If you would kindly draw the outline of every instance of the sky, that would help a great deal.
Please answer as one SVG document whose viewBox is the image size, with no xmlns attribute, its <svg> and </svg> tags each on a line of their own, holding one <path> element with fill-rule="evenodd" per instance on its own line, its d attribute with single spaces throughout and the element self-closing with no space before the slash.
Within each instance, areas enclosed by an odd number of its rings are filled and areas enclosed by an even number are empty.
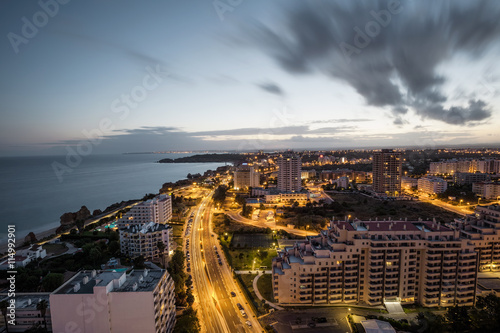
<svg viewBox="0 0 500 333">
<path fill-rule="evenodd" d="M 347 1 L 262 0 L 78 1 L 61 0 L 15 1 L 0 1 L 0 156 L 109 153 L 198 150 L 227 150 L 322 149 L 406 146 L 428 148 L 456 145 L 499 144 L 500 74 L 498 60 L 500 45 L 500 1 L 488 1 Z"/>
</svg>

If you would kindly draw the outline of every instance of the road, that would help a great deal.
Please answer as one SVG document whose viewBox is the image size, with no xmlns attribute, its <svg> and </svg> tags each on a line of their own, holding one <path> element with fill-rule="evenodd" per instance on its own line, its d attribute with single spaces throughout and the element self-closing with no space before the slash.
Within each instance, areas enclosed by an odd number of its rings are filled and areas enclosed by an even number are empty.
<svg viewBox="0 0 500 333">
<path fill-rule="evenodd" d="M 454 206 L 450 204 L 444 202 L 440 200 L 431 200 L 423 198 L 420 198 L 419 201 L 429 203 L 436 206 L 455 213 L 464 216 L 468 214 L 472 214 L 475 213 L 471 210 L 467 209 L 468 206 Z"/>
<path fill-rule="evenodd" d="M 211 232 L 212 207 L 211 200 L 212 191 L 196 209 L 190 236 L 191 272 L 195 289 L 195 295 L 197 302 L 197 307 L 202 323 L 202 332 L 262 332 L 262 328 L 251 309 L 247 304 L 246 299 L 239 287 L 233 279 L 231 270 L 217 241 L 217 236 Z M 247 316 L 243 317 L 236 305 L 239 302 L 243 307 Z M 222 261 L 222 265 L 219 264 L 214 246 L 216 247 Z M 237 297 L 231 297 L 230 292 L 235 292 Z M 251 323 L 250 327 L 245 323 L 248 319 Z"/>
<path fill-rule="evenodd" d="M 269 227 L 269 223 L 258 221 L 251 220 L 243 217 L 236 211 L 226 211 L 225 214 L 226 214 L 236 221 L 258 227 L 266 228 Z M 319 233 L 315 231 L 309 231 L 297 229 L 294 229 L 283 226 L 276 225 L 275 228 L 273 225 L 273 228 L 277 229 L 281 229 L 293 234 L 304 237 L 310 235 L 316 235 Z"/>
<path fill-rule="evenodd" d="M 210 280 L 217 296 L 217 305 L 222 311 L 225 320 L 229 328 L 230 332 L 244 332 L 248 331 L 261 332 L 260 325 L 256 318 L 254 317 L 252 309 L 248 306 L 245 297 L 236 284 L 233 279 L 231 269 L 224 258 L 224 255 L 217 241 L 216 235 L 212 233 L 211 228 L 212 211 L 213 205 L 209 204 L 206 209 L 206 213 L 203 219 L 202 232 L 204 248 L 204 253 Z M 246 315 L 244 318 L 235 303 L 240 303 L 243 307 Z M 217 257 L 215 247 L 221 258 L 222 265 L 220 265 Z M 249 328 L 246 323 L 248 319 L 253 325 Z M 231 297 L 230 292 L 235 292 L 236 297 Z"/>
<path fill-rule="evenodd" d="M 191 272 L 195 289 L 195 295 L 197 303 L 197 309 L 201 319 L 202 331 L 218 333 L 221 332 L 230 332 L 223 318 L 219 307 L 217 307 L 217 300 L 214 289 L 208 278 L 205 268 L 205 264 L 202 241 L 202 230 L 201 230 L 203 215 L 205 210 L 205 206 L 211 201 L 212 191 L 202 202 L 196 210 L 192 227 L 192 231 L 189 238 L 190 239 L 191 267 Z"/>
</svg>

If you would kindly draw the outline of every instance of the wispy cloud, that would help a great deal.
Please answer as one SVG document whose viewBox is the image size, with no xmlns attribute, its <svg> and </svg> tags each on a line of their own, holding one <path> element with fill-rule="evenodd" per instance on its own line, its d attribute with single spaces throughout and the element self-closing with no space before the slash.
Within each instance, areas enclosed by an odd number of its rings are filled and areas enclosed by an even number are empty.
<svg viewBox="0 0 500 333">
<path fill-rule="evenodd" d="M 265 82 L 267 83 L 261 83 L 257 84 L 258 87 L 267 92 L 273 94 L 281 96 L 284 96 L 285 94 L 282 88 L 275 83 L 269 82 Z"/>
</svg>

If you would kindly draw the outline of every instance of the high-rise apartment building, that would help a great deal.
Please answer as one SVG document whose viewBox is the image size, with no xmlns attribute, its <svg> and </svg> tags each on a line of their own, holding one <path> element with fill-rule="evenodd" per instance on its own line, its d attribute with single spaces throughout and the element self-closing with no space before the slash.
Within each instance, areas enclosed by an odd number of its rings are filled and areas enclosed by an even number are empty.
<svg viewBox="0 0 500 333">
<path fill-rule="evenodd" d="M 142 256 L 147 259 L 157 259 L 162 256 L 165 257 L 171 249 L 171 244 L 170 239 L 172 235 L 172 227 L 168 225 L 151 222 L 142 226 L 130 226 L 119 229 L 120 237 L 120 252 L 132 258 Z M 161 240 L 165 247 L 161 254 L 158 245 Z"/>
<path fill-rule="evenodd" d="M 372 305 L 380 305 L 389 300 L 397 300 L 403 303 L 419 303 L 427 307 L 463 305 L 470 306 L 474 304 L 476 295 L 477 255 L 473 244 L 460 236 L 460 231 L 430 221 L 331 221 L 329 228 L 323 231 L 317 236 L 310 236 L 279 252 L 272 265 L 272 281 L 274 296 L 278 303 L 285 305 L 353 303 Z"/>
<path fill-rule="evenodd" d="M 172 332 L 175 324 L 175 297 L 173 280 L 165 270 L 149 270 L 134 270 L 130 273 L 105 271 L 101 272 L 91 271 L 81 271 L 53 292 L 50 296 L 51 319 L 54 332 L 106 333 L 104 332 L 130 333 L 142 332 L 149 333 L 161 333 Z"/>
<path fill-rule="evenodd" d="M 290 155 L 286 156 L 280 156 L 277 161 L 277 164 L 279 168 L 278 172 L 278 176 L 277 189 L 282 192 L 297 192 L 302 189 L 301 182 L 301 157 L 296 155 Z"/>
<path fill-rule="evenodd" d="M 478 206 L 474 213 L 463 218 L 457 219 L 452 223 L 447 224 L 450 227 L 459 230 L 462 237 L 468 240 L 474 247 L 479 258 L 478 267 L 479 271 L 500 271 L 500 204 L 485 206 Z"/>
<path fill-rule="evenodd" d="M 127 226 L 131 225 L 140 226 L 152 222 L 163 224 L 167 223 L 172 217 L 172 203 L 170 195 L 159 195 L 154 198 L 140 203 L 134 206 L 121 218 L 117 221 L 119 226 Z"/>
<path fill-rule="evenodd" d="M 393 150 L 384 149 L 380 152 L 373 153 L 373 190 L 378 193 L 393 197 L 398 197 L 401 193 L 402 165 L 402 153 L 393 151 Z"/>
<path fill-rule="evenodd" d="M 252 187 L 258 187 L 260 184 L 260 174 L 255 170 L 254 166 L 246 164 L 241 164 L 243 165 L 238 166 L 234 172 L 234 187 L 236 190 L 241 189 Z"/>
</svg>

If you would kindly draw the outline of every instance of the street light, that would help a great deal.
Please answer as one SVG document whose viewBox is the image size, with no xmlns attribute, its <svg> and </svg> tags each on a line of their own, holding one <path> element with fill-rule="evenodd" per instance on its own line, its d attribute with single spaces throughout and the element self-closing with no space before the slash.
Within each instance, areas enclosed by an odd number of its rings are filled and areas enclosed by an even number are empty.
<svg viewBox="0 0 500 333">
<path fill-rule="evenodd" d="M 461 199 L 460 202 L 460 207 L 462 205 L 463 199 Z"/>
</svg>

